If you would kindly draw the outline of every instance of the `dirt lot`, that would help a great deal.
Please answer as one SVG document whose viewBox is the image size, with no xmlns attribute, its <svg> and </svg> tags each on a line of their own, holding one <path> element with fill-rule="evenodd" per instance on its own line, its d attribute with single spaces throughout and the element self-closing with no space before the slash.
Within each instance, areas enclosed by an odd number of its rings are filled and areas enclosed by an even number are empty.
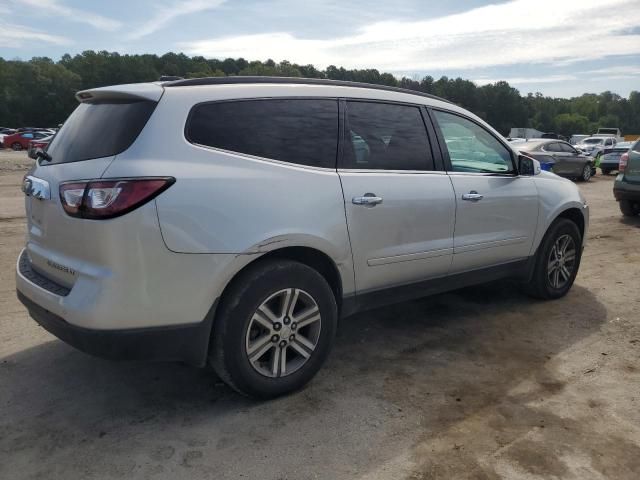
<svg viewBox="0 0 640 480">
<path fill-rule="evenodd" d="M 589 242 L 575 287 L 565 299 L 547 303 L 530 300 L 506 281 L 363 313 L 344 321 L 330 361 L 308 388 L 297 394 L 267 403 L 252 402 L 230 391 L 208 372 L 176 364 L 114 363 L 84 355 L 55 339 L 32 321 L 15 298 L 14 262 L 24 241 L 25 227 L 19 183 L 29 163 L 23 155 L 0 153 L 0 479 L 39 478 L 122 478 L 399 479 L 526 479 L 543 478 L 592 479 L 640 479 L 640 220 L 623 220 L 611 193 L 613 178 L 599 176 L 580 186 L 592 207 Z"/>
</svg>

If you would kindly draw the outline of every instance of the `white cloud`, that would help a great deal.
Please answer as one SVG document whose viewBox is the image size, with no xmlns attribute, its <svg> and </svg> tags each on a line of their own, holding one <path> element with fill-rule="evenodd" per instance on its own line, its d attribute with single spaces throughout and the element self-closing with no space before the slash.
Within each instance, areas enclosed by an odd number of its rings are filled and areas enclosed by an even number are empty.
<svg viewBox="0 0 640 480">
<path fill-rule="evenodd" d="M 574 74 L 553 74 L 547 76 L 525 77 L 490 78 L 479 78 L 472 80 L 479 85 L 484 85 L 501 81 L 505 81 L 512 85 L 525 84 L 530 84 L 553 83 L 579 80 Z"/>
<path fill-rule="evenodd" d="M 640 11 L 635 0 L 514 0 L 506 3 L 485 6 L 461 13 L 428 20 L 378 22 L 359 29 L 353 35 L 332 39 L 304 40 L 286 32 L 278 32 L 209 39 L 182 43 L 178 46 L 189 53 L 211 57 L 238 57 L 283 60 L 313 64 L 320 67 L 334 64 L 352 68 L 377 68 L 393 72 L 405 72 L 431 70 L 467 69 L 524 63 L 570 62 L 597 59 L 612 55 L 640 54 L 640 35 L 626 33 L 640 24 Z"/>
<path fill-rule="evenodd" d="M 127 37 L 132 40 L 141 38 L 157 31 L 166 26 L 176 18 L 182 16 L 200 12 L 217 8 L 227 0 L 187 0 L 163 6 L 158 9 L 149 21 L 137 28 Z"/>
<path fill-rule="evenodd" d="M 613 66 L 606 68 L 590 70 L 581 73 L 600 76 L 604 76 L 607 78 L 625 78 L 640 77 L 640 66 L 628 65 L 621 65 L 617 66 Z"/>
<path fill-rule="evenodd" d="M 41 31 L 18 25 L 10 24 L 0 21 L 0 47 L 9 48 L 19 48 L 23 46 L 27 43 L 39 42 L 57 45 L 62 45 L 71 44 L 70 40 L 64 37 L 49 34 Z"/>
<path fill-rule="evenodd" d="M 60 3 L 56 0 L 17 0 L 19 3 L 35 9 L 31 13 L 37 14 L 40 12 L 59 16 L 75 22 L 87 24 L 101 30 L 111 31 L 116 30 L 121 27 L 121 22 L 87 11 L 66 6 Z"/>
</svg>

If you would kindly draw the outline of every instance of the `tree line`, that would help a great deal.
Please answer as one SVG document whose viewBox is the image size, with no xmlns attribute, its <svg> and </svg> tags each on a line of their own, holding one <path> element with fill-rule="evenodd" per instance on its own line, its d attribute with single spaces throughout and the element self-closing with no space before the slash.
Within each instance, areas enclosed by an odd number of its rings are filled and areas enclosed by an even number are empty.
<svg viewBox="0 0 640 480">
<path fill-rule="evenodd" d="M 104 51 L 86 51 L 73 56 L 66 54 L 58 61 L 43 57 L 35 57 L 28 61 L 0 59 L 0 126 L 52 126 L 63 122 L 77 104 L 74 95 L 79 90 L 115 84 L 155 81 L 162 75 L 174 75 L 187 78 L 240 75 L 309 77 L 363 82 L 400 87 L 440 96 L 474 112 L 506 135 L 512 127 L 532 127 L 544 132 L 556 132 L 567 136 L 576 133 L 592 134 L 600 127 L 617 127 L 627 134 L 640 134 L 640 92 L 632 91 L 627 99 L 609 91 L 598 94 L 588 93 L 572 98 L 555 98 L 536 93 L 522 96 L 519 91 L 503 81 L 480 86 L 469 80 L 444 76 L 436 80 L 430 76 L 418 79 L 404 77 L 398 78 L 389 73 L 382 73 L 375 69 L 347 69 L 331 65 L 322 71 L 311 65 L 300 65 L 284 61 L 248 61 L 242 58 L 213 59 L 176 53 L 131 55 Z"/>
</svg>

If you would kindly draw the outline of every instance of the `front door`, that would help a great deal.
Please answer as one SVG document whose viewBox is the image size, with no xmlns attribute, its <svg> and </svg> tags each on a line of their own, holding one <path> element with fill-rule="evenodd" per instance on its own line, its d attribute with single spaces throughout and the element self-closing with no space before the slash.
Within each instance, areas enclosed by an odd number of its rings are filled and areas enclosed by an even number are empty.
<svg viewBox="0 0 640 480">
<path fill-rule="evenodd" d="M 538 201 L 537 190 L 533 178 L 518 176 L 513 152 L 492 133 L 477 122 L 452 112 L 432 110 L 441 135 L 443 152 L 455 194 L 456 204 L 456 218 L 454 236 L 454 252 L 451 273 L 456 273 L 493 266 L 524 259 L 530 255 L 538 218 Z"/>
<path fill-rule="evenodd" d="M 414 106 L 348 100 L 345 105 L 345 140 L 339 173 L 343 189 L 346 214 L 354 261 L 356 287 L 359 294 L 385 287 L 411 283 L 448 274 L 452 260 L 455 202 L 452 185 L 446 173 L 434 171 L 433 157 L 421 109 Z"/>
</svg>

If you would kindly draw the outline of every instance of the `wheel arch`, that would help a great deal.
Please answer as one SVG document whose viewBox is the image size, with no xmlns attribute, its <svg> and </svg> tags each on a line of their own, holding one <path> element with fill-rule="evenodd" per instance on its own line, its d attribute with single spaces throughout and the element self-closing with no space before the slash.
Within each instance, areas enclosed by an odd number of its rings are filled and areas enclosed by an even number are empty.
<svg viewBox="0 0 640 480">
<path fill-rule="evenodd" d="M 343 296 L 343 280 L 337 265 L 329 255 L 316 248 L 305 246 L 287 246 L 271 250 L 253 259 L 232 275 L 221 293 L 220 298 L 224 298 L 229 289 L 230 285 L 242 274 L 248 269 L 252 268 L 261 263 L 273 259 L 280 259 L 296 261 L 312 268 L 322 275 L 329 285 L 334 295 L 340 312 Z"/>
<path fill-rule="evenodd" d="M 584 242 L 585 228 L 585 219 L 583 214 L 580 209 L 575 207 L 571 207 L 559 213 L 549 225 L 548 229 L 556 220 L 560 218 L 564 218 L 569 220 L 575 223 L 578 227 L 580 231 L 581 236 Z"/>
</svg>

